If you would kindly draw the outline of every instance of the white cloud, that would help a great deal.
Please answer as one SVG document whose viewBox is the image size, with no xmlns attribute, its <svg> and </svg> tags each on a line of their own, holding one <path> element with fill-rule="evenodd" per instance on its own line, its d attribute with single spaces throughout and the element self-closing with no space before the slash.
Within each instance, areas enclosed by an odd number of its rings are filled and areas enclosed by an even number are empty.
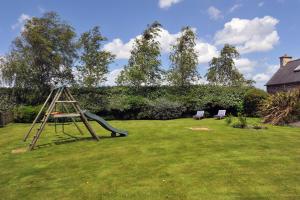
<svg viewBox="0 0 300 200">
<path fill-rule="evenodd" d="M 277 64 L 273 65 L 269 65 L 267 68 L 266 73 L 270 75 L 273 75 L 276 71 L 277 73 L 277 69 L 278 70 L 280 66 Z"/>
<path fill-rule="evenodd" d="M 242 7 L 242 4 L 236 4 L 232 6 L 229 10 L 230 14 L 231 13 L 238 9 Z"/>
<path fill-rule="evenodd" d="M 253 78 L 254 81 L 259 82 L 265 82 L 269 80 L 270 78 L 270 76 L 264 73 L 258 73 L 260 74 L 256 74 Z"/>
<path fill-rule="evenodd" d="M 109 51 L 115 55 L 117 59 L 128 59 L 130 56 L 130 52 L 134 43 L 134 41 L 137 37 L 141 37 L 139 35 L 134 38 L 130 39 L 127 43 L 125 43 L 120 39 L 119 38 L 115 39 L 111 42 L 104 45 L 104 50 L 105 50 Z M 214 46 L 208 43 L 202 41 L 198 39 L 197 41 L 196 39 L 196 46 L 195 48 L 198 54 L 199 63 L 206 63 L 210 61 L 212 57 L 217 56 L 217 48 Z M 177 38 L 180 37 L 180 32 L 174 34 L 170 33 L 169 32 L 169 31 L 162 28 L 157 39 L 160 42 L 161 48 L 162 53 L 169 53 L 173 44 L 175 44 Z"/>
<path fill-rule="evenodd" d="M 32 18 L 28 15 L 23 13 L 24 14 L 21 14 L 16 23 L 11 26 L 12 30 L 14 30 L 18 28 L 22 28 L 21 29 L 22 32 L 24 28 L 24 23 L 28 20 Z"/>
<path fill-rule="evenodd" d="M 263 7 L 264 6 L 264 2 L 263 1 L 258 3 L 258 7 Z"/>
<path fill-rule="evenodd" d="M 266 82 L 270 80 L 270 79 L 273 75 L 279 68 L 279 65 L 275 64 L 276 65 L 272 64 L 274 65 L 267 65 L 266 68 L 265 72 L 262 72 L 257 74 L 252 77 L 253 80 L 256 81 L 256 87 L 258 87 L 262 89 L 266 89 L 265 86 Z"/>
<path fill-rule="evenodd" d="M 130 40 L 129 42 L 125 43 L 120 39 L 118 37 L 111 42 L 104 45 L 104 50 L 108 51 L 115 55 L 116 55 L 116 59 L 128 59 L 130 56 L 130 52 L 134 43 L 135 38 L 131 39 Z"/>
<path fill-rule="evenodd" d="M 223 18 L 222 12 L 220 10 L 213 6 L 210 6 L 207 11 L 210 18 L 210 19 L 215 20 L 217 20 Z"/>
<path fill-rule="evenodd" d="M 107 81 L 102 85 L 109 86 L 115 86 L 116 84 L 116 82 L 117 78 L 123 69 L 124 68 L 117 68 L 119 69 L 115 69 L 110 72 L 110 73 L 106 75 Z"/>
<path fill-rule="evenodd" d="M 157 39 L 160 43 L 161 49 L 163 53 L 167 53 L 171 51 L 171 47 L 174 43 L 175 44 L 177 38 L 180 37 L 181 33 L 180 32 L 173 34 L 169 33 L 169 31 L 162 28 L 161 27 L 161 32 L 160 30 L 159 35 Z"/>
<path fill-rule="evenodd" d="M 196 50 L 198 55 L 198 59 L 199 63 L 206 63 L 210 61 L 213 57 L 218 55 L 216 47 L 210 44 L 197 39 L 196 42 L 195 50 Z M 180 32 L 173 34 L 169 33 L 167 30 L 163 29 L 161 29 L 158 39 L 159 43 L 160 42 L 162 53 L 169 53 L 171 50 L 171 46 L 175 44 L 177 38 L 180 37 L 181 33 Z M 196 33 L 196 29 L 194 28 L 193 29 Z"/>
<path fill-rule="evenodd" d="M 208 63 L 213 57 L 217 57 L 218 56 L 218 52 L 216 47 L 208 43 L 202 42 L 199 40 L 196 41 L 196 46 L 195 48 L 198 54 L 198 60 L 199 64 L 204 63 Z"/>
<path fill-rule="evenodd" d="M 270 16 L 266 16 L 262 18 L 255 18 L 251 20 L 246 19 L 234 18 L 229 22 L 225 23 L 224 28 L 216 33 L 214 37 L 216 45 L 219 45 L 227 43 L 234 45 L 236 45 L 238 49 L 241 53 L 245 53 L 267 51 L 273 49 L 275 45 L 279 42 L 279 37 L 276 28 L 277 23 L 279 22 L 277 19 Z"/>
<path fill-rule="evenodd" d="M 196 80 L 192 81 L 193 86 L 194 85 L 198 85 L 207 84 L 209 83 L 206 78 L 199 78 Z"/>
<path fill-rule="evenodd" d="M 41 6 L 38 6 L 38 11 L 43 14 L 44 13 L 46 12 L 46 9 Z"/>
<path fill-rule="evenodd" d="M 174 4 L 176 4 L 182 1 L 183 0 L 159 0 L 159 7 L 162 8 L 168 8 L 172 6 Z"/>
<path fill-rule="evenodd" d="M 235 59 L 234 61 L 237 68 L 241 73 L 245 74 L 245 75 L 250 73 L 253 72 L 254 68 L 255 67 L 257 63 L 254 61 L 250 60 L 247 58 L 238 58 L 240 59 Z"/>
</svg>

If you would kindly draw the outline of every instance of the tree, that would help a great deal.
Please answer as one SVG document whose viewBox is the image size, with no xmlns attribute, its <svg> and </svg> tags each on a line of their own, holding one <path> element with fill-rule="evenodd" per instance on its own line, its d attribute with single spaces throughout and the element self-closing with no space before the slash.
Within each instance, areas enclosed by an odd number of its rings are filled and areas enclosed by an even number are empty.
<svg viewBox="0 0 300 200">
<path fill-rule="evenodd" d="M 115 56 L 108 52 L 101 49 L 101 42 L 108 40 L 103 36 L 102 36 L 100 32 L 99 27 L 96 26 L 91 30 L 82 34 L 79 40 L 79 45 L 82 49 L 82 54 L 80 57 L 82 65 L 77 67 L 81 77 L 83 85 L 87 87 L 96 87 L 101 83 L 107 80 L 105 76 L 108 72 L 108 68 L 109 64 L 113 62 Z"/>
<path fill-rule="evenodd" d="M 118 77 L 117 82 L 120 85 L 129 85 L 138 87 L 144 85 L 157 85 L 162 78 L 162 71 L 160 68 L 161 63 L 160 58 L 160 44 L 156 38 L 158 36 L 161 26 L 158 22 L 154 22 L 149 26 L 147 28 L 140 37 L 136 38 L 133 47 L 131 51 L 131 55 L 126 66 L 124 66 L 124 69 Z"/>
<path fill-rule="evenodd" d="M 49 12 L 44 14 L 41 18 L 34 17 L 25 23 L 24 30 L 13 42 L 11 52 L 7 54 L 1 63 L 1 69 L 4 81 L 9 85 L 17 87 L 39 89 L 48 89 L 55 82 L 65 83 L 70 83 L 73 81 L 72 68 L 74 60 L 76 57 L 76 48 L 75 37 L 76 35 L 72 27 L 64 22 L 62 22 L 57 14 L 53 12 Z"/>
<path fill-rule="evenodd" d="M 230 44 L 225 44 L 221 52 L 219 57 L 214 57 L 210 63 L 210 66 L 208 72 L 205 76 L 206 76 L 209 83 L 220 85 L 229 86 L 248 85 L 250 85 L 254 82 L 251 80 L 246 80 L 243 76 L 238 70 L 235 66 L 235 64 L 234 59 L 239 58 L 239 53 L 234 46 L 228 45 Z"/>
<path fill-rule="evenodd" d="M 189 27 L 184 27 L 181 31 L 181 36 L 177 40 L 176 44 L 172 46 L 173 52 L 170 54 L 171 68 L 168 75 L 168 79 L 171 84 L 179 86 L 185 86 L 190 85 L 192 81 L 196 81 L 199 77 L 198 70 L 197 72 L 198 58 L 197 53 L 195 49 L 196 43 L 195 44 L 196 36 L 194 31 Z"/>
</svg>

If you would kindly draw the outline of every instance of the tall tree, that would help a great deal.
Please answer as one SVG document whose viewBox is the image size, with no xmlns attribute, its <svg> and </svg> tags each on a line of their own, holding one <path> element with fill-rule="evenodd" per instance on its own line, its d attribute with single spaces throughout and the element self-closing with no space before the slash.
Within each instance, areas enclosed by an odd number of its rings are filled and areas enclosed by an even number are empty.
<svg viewBox="0 0 300 200">
<path fill-rule="evenodd" d="M 161 63 L 160 58 L 160 44 L 157 40 L 161 25 L 157 22 L 150 24 L 140 37 L 137 38 L 134 43 L 133 48 L 131 51 L 131 55 L 126 66 L 124 66 L 124 69 L 119 76 L 116 82 L 121 85 L 129 85 L 138 87 L 144 85 L 157 85 L 160 81 L 162 77 L 162 71 L 160 68 Z"/>
<path fill-rule="evenodd" d="M 221 51 L 221 52 L 219 57 L 215 57 L 211 60 L 210 65 L 210 66 L 206 75 L 207 79 L 209 83 L 214 84 L 228 86 L 248 85 L 253 83 L 254 82 L 250 80 L 246 80 L 243 75 L 239 72 L 235 65 L 234 59 L 239 58 L 239 53 L 234 46 L 227 44 L 226 43 Z"/>
<path fill-rule="evenodd" d="M 54 82 L 69 83 L 73 81 L 72 69 L 73 63 L 76 56 L 76 46 L 75 37 L 76 35 L 73 28 L 69 25 L 61 20 L 56 12 L 47 12 L 41 18 L 34 17 L 26 22 L 24 29 L 18 37 L 13 41 L 11 52 L 7 54 L 1 63 L 1 69 L 3 78 L 7 84 L 17 87 L 41 89 L 48 89 Z"/>
<path fill-rule="evenodd" d="M 81 36 L 79 40 L 79 46 L 81 47 L 82 51 L 80 58 L 82 65 L 78 66 L 78 70 L 80 74 L 83 85 L 87 87 L 96 87 L 101 83 L 107 80 L 105 76 L 108 72 L 108 67 L 110 63 L 112 63 L 115 57 L 114 55 L 107 51 L 101 50 L 101 42 L 108 40 L 101 34 L 98 26 L 97 26 L 87 32 L 84 32 Z"/>
<path fill-rule="evenodd" d="M 171 51 L 170 57 L 171 65 L 171 69 L 168 74 L 168 78 L 169 82 L 173 85 L 181 86 L 185 86 L 189 85 L 194 81 L 199 78 L 198 70 L 197 72 L 198 58 L 197 53 L 195 49 L 196 44 L 195 39 L 196 41 L 196 35 L 194 31 L 189 27 L 184 27 L 181 31 L 181 36 L 177 40 L 176 44 L 172 46 L 173 53 Z"/>
</svg>

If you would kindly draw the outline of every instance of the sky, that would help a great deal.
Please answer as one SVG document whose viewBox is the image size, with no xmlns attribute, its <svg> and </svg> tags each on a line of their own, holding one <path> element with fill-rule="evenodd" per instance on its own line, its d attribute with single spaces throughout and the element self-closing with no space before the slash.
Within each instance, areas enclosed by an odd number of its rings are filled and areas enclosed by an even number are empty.
<svg viewBox="0 0 300 200">
<path fill-rule="evenodd" d="M 265 84 L 279 67 L 279 57 L 286 53 L 296 59 L 300 57 L 300 27 L 300 0 L 190 0 L 72 0 L 1 0 L 0 15 L 0 56 L 7 54 L 10 50 L 12 40 L 19 35 L 23 28 L 24 22 L 34 16 L 38 17 L 49 11 L 56 11 L 62 19 L 72 25 L 75 29 L 77 36 L 95 26 L 100 26 L 102 34 L 108 38 L 102 48 L 116 55 L 116 61 L 110 65 L 110 71 L 106 85 L 114 85 L 114 80 L 127 62 L 134 39 L 142 33 L 146 26 L 156 20 L 160 22 L 163 26 L 157 41 L 161 42 L 162 63 L 163 69 L 168 69 L 169 65 L 168 56 L 170 52 L 170 47 L 180 34 L 181 27 L 190 26 L 196 31 L 198 37 L 196 44 L 199 64 L 198 68 L 203 80 L 207 71 L 209 62 L 213 57 L 218 55 L 224 44 L 228 43 L 236 46 L 241 55 L 235 62 L 238 69 L 245 77 L 256 81 L 256 86 L 264 89 Z"/>
</svg>

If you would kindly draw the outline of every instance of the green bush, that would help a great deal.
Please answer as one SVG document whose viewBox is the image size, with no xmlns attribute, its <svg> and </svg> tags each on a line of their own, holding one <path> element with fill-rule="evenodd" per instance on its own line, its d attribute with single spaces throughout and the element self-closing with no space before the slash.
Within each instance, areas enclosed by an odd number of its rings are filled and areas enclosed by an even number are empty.
<svg viewBox="0 0 300 200">
<path fill-rule="evenodd" d="M 248 116 L 252 117 L 256 117 L 260 116 L 259 112 L 262 102 L 267 98 L 268 94 L 264 91 L 259 89 L 254 88 L 249 90 L 245 93 L 244 102 L 244 113 Z"/>
<path fill-rule="evenodd" d="M 238 122 L 235 122 L 232 126 L 232 127 L 237 128 L 246 128 L 248 127 L 247 118 L 241 114 L 238 114 Z"/>
<path fill-rule="evenodd" d="M 211 85 L 194 85 L 187 87 L 159 86 L 151 87 L 145 87 L 137 88 L 121 86 L 92 88 L 70 88 L 72 94 L 79 103 L 82 109 L 89 110 L 105 118 L 112 119 L 161 119 L 165 118 L 169 119 L 179 117 L 191 117 L 198 110 L 205 110 L 206 116 L 212 116 L 217 114 L 218 110 L 222 109 L 226 109 L 228 114 L 235 115 L 243 110 L 244 97 L 249 88 L 245 87 L 227 87 Z M 49 91 L 39 92 L 19 89 L 7 88 L 0 88 L 0 93 L 5 92 L 10 98 L 15 99 L 16 105 L 29 105 L 33 106 L 42 104 L 47 97 Z M 167 113 L 166 116 L 159 116 L 160 110 L 171 110 L 174 108 L 178 109 L 171 114 Z M 157 105 L 161 103 L 163 105 Z"/>
<path fill-rule="evenodd" d="M 240 123 L 242 128 L 246 128 L 248 123 L 247 122 L 247 117 L 242 115 L 243 114 L 239 114 L 238 117 L 239 123 Z"/>
<path fill-rule="evenodd" d="M 146 105 L 146 100 L 144 97 L 140 96 L 128 96 L 120 94 L 121 95 L 116 95 L 112 96 L 109 100 L 109 104 L 106 110 L 99 113 L 100 115 L 103 114 L 110 117 L 107 118 L 116 119 L 137 119 L 138 115 L 141 111 Z"/>
<path fill-rule="evenodd" d="M 225 119 L 226 124 L 228 125 L 232 124 L 233 121 L 233 117 L 230 113 Z"/>
<path fill-rule="evenodd" d="M 3 96 L 5 95 L 1 96 L 0 97 L 0 112 L 2 112 L 11 111 L 13 108 L 15 104 L 15 103 L 12 99 L 11 100 L 9 96 Z"/>
<path fill-rule="evenodd" d="M 173 102 L 168 100 L 164 98 L 160 98 L 153 101 L 148 101 L 147 104 L 138 115 L 138 119 L 147 119 L 164 120 L 180 118 L 185 110 L 185 107 L 181 104 L 177 102 Z"/>
<path fill-rule="evenodd" d="M 15 107 L 14 110 L 14 121 L 18 123 L 30 123 L 34 120 L 38 113 L 41 108 L 41 106 L 26 106 L 20 105 L 22 106 Z"/>
<path fill-rule="evenodd" d="M 15 99 L 13 95 L 11 95 L 10 90 L 7 88 L 2 88 L 4 89 L 0 90 L 0 112 L 12 111 L 12 110 L 16 103 Z"/>
<path fill-rule="evenodd" d="M 98 113 L 99 111 L 106 110 L 108 106 L 109 102 L 109 89 L 104 87 L 105 88 L 71 88 L 71 93 L 74 97 L 80 104 L 81 108 L 86 110 L 90 110 L 91 112 Z"/>
</svg>

